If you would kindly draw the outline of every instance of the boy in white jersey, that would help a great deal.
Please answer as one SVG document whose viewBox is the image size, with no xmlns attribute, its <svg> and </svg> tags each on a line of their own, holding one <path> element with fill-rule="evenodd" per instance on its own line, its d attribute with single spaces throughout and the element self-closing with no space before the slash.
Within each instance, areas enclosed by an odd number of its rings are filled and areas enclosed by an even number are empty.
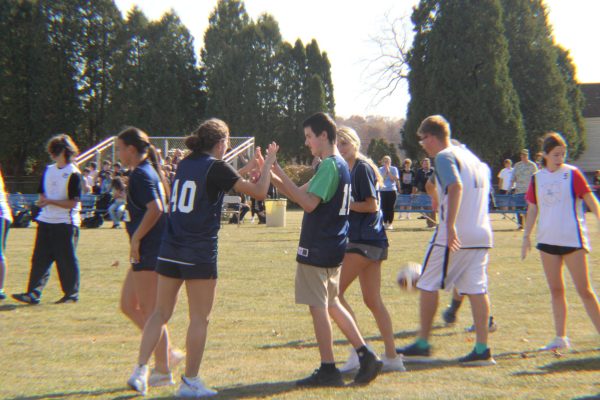
<svg viewBox="0 0 600 400">
<path fill-rule="evenodd" d="M 531 249 L 530 236 L 537 218 L 538 226 L 536 247 L 540 252 L 540 256 L 551 294 L 554 321 L 556 336 L 554 340 L 539 350 L 553 350 L 571 347 L 566 332 L 567 307 L 563 275 L 563 262 L 567 265 L 578 293 L 586 310 L 598 333 L 600 333 L 600 306 L 596 295 L 591 286 L 588 269 L 587 253 L 590 249 L 585 217 L 582 206 L 583 200 L 598 220 L 600 220 L 600 208 L 596 199 L 581 172 L 575 167 L 564 163 L 567 150 L 566 142 L 560 134 L 553 132 L 544 135 L 543 146 L 543 168 L 533 175 L 526 196 L 528 208 L 523 239 L 522 254 L 523 260 Z"/>
<path fill-rule="evenodd" d="M 54 136 L 48 143 L 48 153 L 55 163 L 47 167 L 42 177 L 38 191 L 39 196 L 38 204 L 43 209 L 37 218 L 38 226 L 27 292 L 11 295 L 15 300 L 29 304 L 39 304 L 43 288 L 49 279 L 51 264 L 56 261 L 61 286 L 65 295 L 56 303 L 73 303 L 78 301 L 79 287 L 79 266 L 75 251 L 79 235 L 82 183 L 82 179 L 79 169 L 72 162 L 78 152 L 77 147 L 69 136 L 65 134 Z"/>
<path fill-rule="evenodd" d="M 467 365 L 493 365 L 495 362 L 487 345 L 488 332 L 489 302 L 487 295 L 487 275 L 488 251 L 492 246 L 492 235 L 488 211 L 488 199 L 490 188 L 490 169 L 465 147 L 452 145 L 450 141 L 450 126 L 442 116 L 436 115 L 427 118 L 422 122 L 417 133 L 420 138 L 420 143 L 429 156 L 435 157 L 437 191 L 440 195 L 438 208 L 440 222 L 433 236 L 425 256 L 422 274 L 417 285 L 421 292 L 420 303 L 421 324 L 417 341 L 411 345 L 396 350 L 408 361 L 428 358 L 431 353 L 431 347 L 428 341 L 434 316 L 437 309 L 439 290 L 456 288 L 460 294 L 467 295 L 471 303 L 476 331 L 476 345 L 471 353 L 459 359 L 460 363 Z"/>
</svg>

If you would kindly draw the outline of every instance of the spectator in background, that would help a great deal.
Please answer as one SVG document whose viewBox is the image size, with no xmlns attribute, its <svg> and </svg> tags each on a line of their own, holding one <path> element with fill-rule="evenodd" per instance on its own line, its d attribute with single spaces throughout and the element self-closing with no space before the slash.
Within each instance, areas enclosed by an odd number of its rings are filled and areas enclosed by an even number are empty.
<svg viewBox="0 0 600 400">
<path fill-rule="evenodd" d="M 99 172 L 98 177 L 99 195 L 110 191 L 111 189 L 112 173 L 111 169 L 112 163 L 108 160 L 104 160 L 102 166 L 102 171 Z"/>
<path fill-rule="evenodd" d="M 116 162 L 113 166 L 113 177 L 121 177 L 125 175 L 125 171 L 124 171 L 120 162 Z"/>
<path fill-rule="evenodd" d="M 434 170 L 431 166 L 431 162 L 429 158 L 424 158 L 421 162 L 421 167 L 416 173 L 414 182 L 413 193 L 418 194 L 427 194 L 426 187 L 427 182 L 434 173 Z M 427 220 L 427 226 L 432 227 L 436 225 L 436 213 L 434 208 L 432 213 L 428 213 L 427 216 L 419 217 Z"/>
<path fill-rule="evenodd" d="M 120 176 L 116 176 L 111 183 L 111 188 L 112 192 L 113 202 L 108 209 L 108 213 L 110 217 L 113 222 L 113 229 L 119 229 L 121 228 L 120 224 L 123 218 L 124 212 L 125 211 L 126 197 L 127 197 L 125 189 L 126 189 L 124 182 Z"/>
<path fill-rule="evenodd" d="M 95 182 L 98 176 L 99 171 L 98 171 L 97 167 L 97 163 L 92 161 L 89 165 L 90 175 L 93 181 Z M 91 185 L 92 187 L 95 185 Z"/>
<path fill-rule="evenodd" d="M 7 268 L 7 263 L 5 255 L 6 241 L 9 229 L 12 222 L 12 214 L 11 209 L 8 203 L 1 169 L 0 170 L 0 300 L 4 300 L 6 297 L 4 290 L 4 284 Z"/>
<path fill-rule="evenodd" d="M 542 152 L 538 152 L 535 156 L 535 162 L 538 169 L 539 170 L 540 170 L 544 168 L 543 161 L 543 154 Z"/>
<path fill-rule="evenodd" d="M 403 168 L 399 172 L 400 190 L 400 194 L 405 195 L 409 195 L 413 193 L 414 182 L 415 178 L 415 174 L 412 168 L 412 160 L 408 158 L 403 161 Z M 405 212 L 404 216 L 401 211 L 400 216 L 400 220 L 404 217 L 407 219 L 410 219 L 410 214 Z M 410 207 L 401 207 L 401 209 L 407 209 Z"/>
<path fill-rule="evenodd" d="M 380 174 L 383 178 L 383 184 L 379 189 L 380 194 L 381 208 L 383 215 L 383 221 L 385 229 L 393 229 L 394 209 L 397 197 L 398 184 L 399 180 L 399 173 L 397 168 L 391 165 L 391 158 L 387 155 L 382 158 L 382 165 L 379 169 Z"/>
<path fill-rule="evenodd" d="M 511 189 L 514 185 L 514 193 L 517 195 L 525 196 L 529 186 L 532 176 L 538 169 L 535 163 L 529 160 L 529 152 L 527 149 L 523 149 L 520 153 L 521 161 L 517 162 L 514 167 L 510 185 Z M 518 224 L 518 229 L 523 230 L 523 224 L 524 216 L 520 214 L 517 214 Z"/>
<path fill-rule="evenodd" d="M 86 167 L 83 171 L 82 190 L 83 194 L 87 194 L 92 192 L 93 191 L 94 181 L 90 173 L 90 169 Z"/>
<path fill-rule="evenodd" d="M 497 176 L 499 179 L 498 185 L 499 193 L 501 195 L 511 194 L 512 186 L 511 187 L 513 171 L 512 165 L 512 161 L 510 159 L 506 159 L 503 163 L 504 167 Z"/>
</svg>

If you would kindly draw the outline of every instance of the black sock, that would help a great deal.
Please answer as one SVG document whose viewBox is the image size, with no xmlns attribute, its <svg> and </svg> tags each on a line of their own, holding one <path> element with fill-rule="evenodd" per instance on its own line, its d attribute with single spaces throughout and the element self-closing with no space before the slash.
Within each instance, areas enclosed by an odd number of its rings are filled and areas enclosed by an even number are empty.
<svg viewBox="0 0 600 400">
<path fill-rule="evenodd" d="M 450 308 L 454 311 L 458 311 L 458 310 L 462 304 L 462 298 L 461 300 L 457 300 L 453 298 L 452 301 Z"/>
<path fill-rule="evenodd" d="M 326 363 L 322 362 L 321 365 L 320 369 L 326 372 L 332 372 L 336 370 L 336 368 L 335 363 Z"/>
<path fill-rule="evenodd" d="M 365 346 L 367 345 L 364 345 L 357 349 L 356 349 L 359 359 L 359 360 L 361 363 L 367 353 L 370 353 L 369 349 Z"/>
</svg>

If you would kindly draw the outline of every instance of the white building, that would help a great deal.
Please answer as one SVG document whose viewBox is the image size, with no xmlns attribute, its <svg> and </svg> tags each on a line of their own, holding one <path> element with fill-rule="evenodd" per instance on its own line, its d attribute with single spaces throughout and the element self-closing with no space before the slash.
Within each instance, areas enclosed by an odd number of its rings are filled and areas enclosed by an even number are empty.
<svg viewBox="0 0 600 400">
<path fill-rule="evenodd" d="M 600 83 L 589 83 L 585 84 L 581 84 L 580 87 L 585 98 L 586 104 L 583 113 L 585 122 L 586 136 L 586 149 L 582 155 L 574 162 L 582 171 L 590 175 L 595 171 L 600 169 Z"/>
</svg>

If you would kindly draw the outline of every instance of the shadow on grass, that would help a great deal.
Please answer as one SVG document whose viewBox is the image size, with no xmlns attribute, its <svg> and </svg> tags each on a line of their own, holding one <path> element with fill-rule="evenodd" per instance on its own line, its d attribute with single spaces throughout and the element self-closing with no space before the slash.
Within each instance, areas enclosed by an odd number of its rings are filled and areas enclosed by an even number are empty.
<svg viewBox="0 0 600 400">
<path fill-rule="evenodd" d="M 315 341 L 295 340 L 284 343 L 276 344 L 268 344 L 256 347 L 259 349 L 266 350 L 270 349 L 287 348 L 310 348 L 319 347 Z M 418 333 L 418 330 L 414 330 L 410 331 L 402 331 L 394 334 L 394 338 L 402 339 L 416 337 Z M 383 340 L 380 335 L 375 336 L 363 337 L 366 342 Z M 333 341 L 334 345 L 349 345 L 349 341 L 345 339 L 338 339 Z M 457 334 L 457 332 L 438 333 L 432 336 L 452 336 Z M 433 333 L 447 327 L 444 325 L 435 325 L 432 328 Z"/>
<path fill-rule="evenodd" d="M 99 396 L 103 396 L 109 394 L 113 394 L 126 391 L 130 391 L 131 389 L 126 388 L 117 388 L 98 390 L 85 391 L 85 390 L 71 392 L 67 392 L 51 393 L 40 395 L 26 395 L 14 397 L 6 400 L 24 400 L 59 399 L 80 398 L 84 396 L 87 398 Z M 118 398 L 124 399 L 126 398 L 137 397 L 137 394 L 132 396 L 127 397 L 123 396 Z"/>
<path fill-rule="evenodd" d="M 577 371 L 600 371 L 600 357 L 587 357 L 589 358 L 577 359 L 573 359 L 553 362 L 540 367 L 536 370 L 532 371 L 520 371 L 513 374 L 515 376 L 543 375 L 557 373 Z"/>
<path fill-rule="evenodd" d="M 576 397 L 571 400 L 600 400 L 600 394 L 595 394 L 597 395 L 592 395 L 581 397 Z"/>
<path fill-rule="evenodd" d="M 7 311 L 11 311 L 21 306 L 14 304 L 3 304 L 1 305 L 0 306 L 0 312 Z"/>
</svg>

